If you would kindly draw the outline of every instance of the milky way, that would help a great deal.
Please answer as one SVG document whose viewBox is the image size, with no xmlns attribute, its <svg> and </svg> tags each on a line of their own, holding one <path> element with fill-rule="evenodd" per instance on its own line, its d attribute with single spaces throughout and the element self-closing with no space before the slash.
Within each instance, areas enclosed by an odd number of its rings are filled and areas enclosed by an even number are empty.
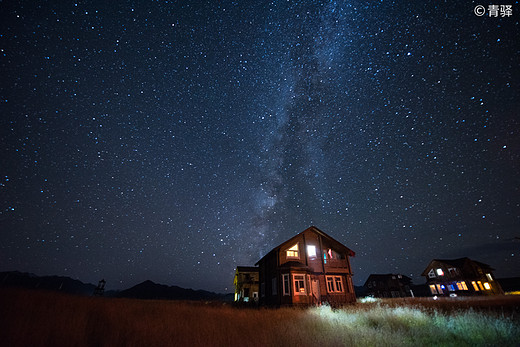
<svg viewBox="0 0 520 347">
<path fill-rule="evenodd" d="M 215 2 L 88 2 L 49 4 L 5 1 L 0 3 L 0 96 L 2 153 L 0 212 L 0 269 L 70 276 L 91 283 L 105 277 L 108 289 L 126 288 L 147 279 L 166 284 L 225 292 L 231 288 L 235 265 L 252 265 L 272 248 L 313 224 L 357 252 L 353 262 L 355 284 L 363 284 L 370 273 L 402 273 L 423 284 L 420 274 L 432 258 L 470 257 L 495 267 L 498 277 L 519 276 L 520 237 L 520 68 L 520 6 L 515 2 L 510 16 L 501 10 L 496 16 L 475 16 L 473 2 L 400 4 L 385 1 L 369 4 L 337 1 Z"/>
</svg>

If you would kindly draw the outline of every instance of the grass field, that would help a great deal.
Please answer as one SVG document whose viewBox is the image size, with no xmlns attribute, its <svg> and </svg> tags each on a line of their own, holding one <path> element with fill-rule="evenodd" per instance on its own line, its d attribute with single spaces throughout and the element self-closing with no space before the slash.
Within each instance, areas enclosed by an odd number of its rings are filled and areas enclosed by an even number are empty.
<svg viewBox="0 0 520 347">
<path fill-rule="evenodd" d="M 450 299 L 434 301 L 430 299 L 399 299 L 357 304 L 336 310 L 326 306 L 304 309 L 285 308 L 279 309 L 240 309 L 227 305 L 212 303 L 161 301 L 83 297 L 36 291 L 0 289 L 0 345 L 5 346 L 319 346 L 487 346 L 491 345 L 508 346 L 520 346 L 520 297 L 487 298 L 472 300 Z"/>
</svg>

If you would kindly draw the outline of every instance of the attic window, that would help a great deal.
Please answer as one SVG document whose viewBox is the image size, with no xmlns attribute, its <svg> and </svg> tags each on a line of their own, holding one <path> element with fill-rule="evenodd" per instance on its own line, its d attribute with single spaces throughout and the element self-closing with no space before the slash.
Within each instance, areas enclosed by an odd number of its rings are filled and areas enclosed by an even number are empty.
<svg viewBox="0 0 520 347">
<path fill-rule="evenodd" d="M 308 245 L 307 248 L 307 253 L 310 259 L 311 258 L 315 258 L 316 256 L 316 246 L 312 245 Z"/>
<path fill-rule="evenodd" d="M 436 272 L 438 276 L 444 276 L 444 273 L 442 269 L 441 268 L 437 268 L 439 269 L 436 269 Z"/>
<path fill-rule="evenodd" d="M 431 269 L 428 274 L 429 279 L 430 278 L 434 278 L 436 277 L 433 269 Z"/>
<path fill-rule="evenodd" d="M 295 245 L 290 248 L 286 251 L 286 256 L 288 257 L 295 258 L 299 258 L 299 252 L 298 243 L 295 244 Z"/>
</svg>

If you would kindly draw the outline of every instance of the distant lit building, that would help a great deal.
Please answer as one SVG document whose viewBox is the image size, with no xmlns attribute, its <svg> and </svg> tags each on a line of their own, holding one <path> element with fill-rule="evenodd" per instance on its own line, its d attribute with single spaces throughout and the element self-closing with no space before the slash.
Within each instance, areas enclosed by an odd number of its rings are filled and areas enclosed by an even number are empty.
<svg viewBox="0 0 520 347">
<path fill-rule="evenodd" d="M 495 278 L 493 274 L 494 269 L 488 265 L 465 257 L 466 258 L 453 259 L 449 260 L 445 259 L 436 259 L 432 260 L 422 274 L 426 279 L 431 295 L 444 296 L 449 296 L 450 294 L 465 295 L 496 295 L 503 294 L 502 288 Z"/>
<path fill-rule="evenodd" d="M 258 267 L 242 266 L 237 266 L 234 279 L 235 294 L 234 301 L 237 302 L 258 302 L 259 294 L 259 271 Z"/>
<path fill-rule="evenodd" d="M 364 285 L 366 291 L 366 295 L 381 298 L 388 298 L 409 297 L 413 296 L 410 286 L 412 281 L 409 277 L 399 274 L 371 274 L 366 281 Z"/>
</svg>

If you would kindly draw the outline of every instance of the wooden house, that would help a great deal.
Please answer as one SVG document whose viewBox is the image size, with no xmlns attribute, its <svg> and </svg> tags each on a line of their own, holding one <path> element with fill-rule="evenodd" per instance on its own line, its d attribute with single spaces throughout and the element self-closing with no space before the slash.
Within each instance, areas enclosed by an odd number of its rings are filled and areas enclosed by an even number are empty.
<svg viewBox="0 0 520 347">
<path fill-rule="evenodd" d="M 259 293 L 259 270 L 257 267 L 245 266 L 237 266 L 234 278 L 235 296 L 234 298 L 235 302 L 243 302 L 258 303 Z"/>
<path fill-rule="evenodd" d="M 331 305 L 336 306 L 356 301 L 352 278 L 352 272 L 349 257 L 354 256 L 354 252 L 316 227 L 312 226 L 276 247 L 258 261 L 260 286 L 260 304 L 277 306 L 294 305 L 315 305 L 327 302 Z"/>
<path fill-rule="evenodd" d="M 375 297 L 384 298 L 411 297 L 413 294 L 410 287 L 412 280 L 407 276 L 399 274 L 371 274 L 366 281 L 364 285 L 366 291 L 366 295 Z"/>
<path fill-rule="evenodd" d="M 493 269 L 488 265 L 465 257 L 457 259 L 435 259 L 430 262 L 422 274 L 426 279 L 431 295 L 437 296 L 448 296 L 452 294 L 461 295 L 492 295 L 503 294 L 502 288 L 493 275 Z"/>
</svg>

